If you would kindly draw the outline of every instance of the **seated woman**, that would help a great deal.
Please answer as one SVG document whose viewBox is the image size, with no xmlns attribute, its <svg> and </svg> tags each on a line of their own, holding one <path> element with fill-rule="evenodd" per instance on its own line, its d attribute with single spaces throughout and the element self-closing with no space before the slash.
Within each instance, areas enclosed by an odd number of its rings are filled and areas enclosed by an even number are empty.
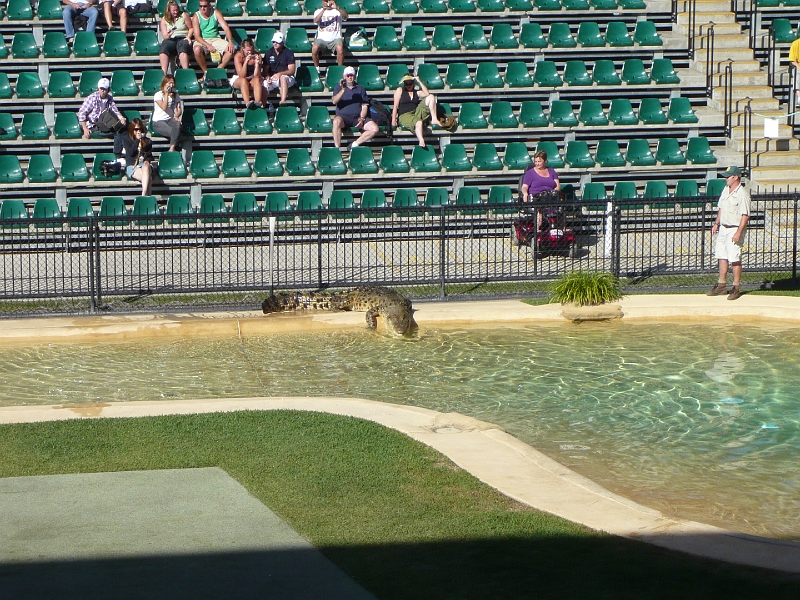
<svg viewBox="0 0 800 600">
<path fill-rule="evenodd" d="M 263 82 L 262 75 L 262 63 L 260 55 L 255 50 L 254 43 L 250 38 L 242 40 L 240 48 L 234 56 L 234 62 L 236 74 L 231 77 L 230 82 L 231 87 L 240 90 L 244 104 L 249 108 L 255 109 L 262 105 Z"/>
<path fill-rule="evenodd" d="M 175 90 L 175 81 L 173 76 L 166 74 L 162 80 L 160 90 L 155 93 L 153 110 L 151 116 L 153 130 L 168 139 L 170 144 L 169 150 L 174 151 L 181 142 L 190 138 L 183 132 L 181 118 L 183 107 L 182 100 Z"/>
<path fill-rule="evenodd" d="M 426 146 L 423 135 L 423 130 L 426 122 L 430 120 L 432 124 L 441 126 L 437 114 L 437 102 L 435 96 L 431 94 L 425 84 L 417 77 L 407 74 L 401 78 L 399 87 L 394 92 L 394 104 L 392 112 L 392 126 L 396 127 L 399 123 L 405 128 L 414 132 L 419 142 L 420 147 L 425 148 Z M 415 91 L 415 82 L 420 84 L 420 92 Z"/>
<path fill-rule="evenodd" d="M 537 151 L 534 156 L 534 164 L 533 168 L 529 168 L 523 177 L 520 193 L 523 202 L 528 202 L 536 199 L 547 192 L 553 192 L 560 189 L 560 184 L 557 172 L 553 169 L 546 166 L 548 157 L 546 152 L 542 151 Z M 537 211 L 537 225 L 541 226 L 542 216 L 541 211 Z"/>
<path fill-rule="evenodd" d="M 151 162 L 153 158 L 151 141 L 146 135 L 146 129 L 141 119 L 136 118 L 130 121 L 127 135 L 122 135 L 122 152 L 116 155 L 120 162 L 124 161 L 127 177 L 142 183 L 141 195 L 151 195 Z"/>
<path fill-rule="evenodd" d="M 161 42 L 159 55 L 161 67 L 165 74 L 168 73 L 170 59 L 177 57 L 181 67 L 188 70 L 190 56 L 192 52 L 192 44 L 191 39 L 192 35 L 191 20 L 182 10 L 176 0 L 169 0 L 164 10 L 164 15 L 160 23 L 160 29 L 163 41 Z"/>
</svg>

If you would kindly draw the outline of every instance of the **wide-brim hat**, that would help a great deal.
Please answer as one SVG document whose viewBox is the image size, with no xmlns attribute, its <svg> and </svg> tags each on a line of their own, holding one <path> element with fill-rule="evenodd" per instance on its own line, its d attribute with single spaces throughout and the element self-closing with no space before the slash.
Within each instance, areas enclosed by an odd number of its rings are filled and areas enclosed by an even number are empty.
<svg viewBox="0 0 800 600">
<path fill-rule="evenodd" d="M 410 80 L 413 81 L 414 79 L 414 77 L 410 74 L 406 74 L 400 79 L 400 83 L 405 83 L 405 82 Z"/>
</svg>

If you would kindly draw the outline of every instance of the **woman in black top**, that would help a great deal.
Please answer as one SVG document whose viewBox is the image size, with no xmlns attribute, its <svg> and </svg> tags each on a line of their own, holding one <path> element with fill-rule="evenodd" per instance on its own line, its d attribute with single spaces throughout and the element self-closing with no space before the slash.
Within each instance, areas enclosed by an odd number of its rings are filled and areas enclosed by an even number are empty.
<svg viewBox="0 0 800 600">
<path fill-rule="evenodd" d="M 141 119 L 136 118 L 130 121 L 128 128 L 128 134 L 122 136 L 123 152 L 117 157 L 125 160 L 127 177 L 142 182 L 142 187 L 141 195 L 145 196 L 151 194 L 151 162 L 153 158 L 151 141 L 147 136 L 147 132 Z"/>
<path fill-rule="evenodd" d="M 436 98 L 418 77 L 407 74 L 401 78 L 399 87 L 394 92 L 394 104 L 392 114 L 392 126 L 396 127 L 398 123 L 407 129 L 414 132 L 419 142 L 419 146 L 426 148 L 422 130 L 429 119 L 434 125 L 442 126 L 438 119 Z M 420 90 L 415 90 L 415 82 L 419 84 Z"/>
</svg>

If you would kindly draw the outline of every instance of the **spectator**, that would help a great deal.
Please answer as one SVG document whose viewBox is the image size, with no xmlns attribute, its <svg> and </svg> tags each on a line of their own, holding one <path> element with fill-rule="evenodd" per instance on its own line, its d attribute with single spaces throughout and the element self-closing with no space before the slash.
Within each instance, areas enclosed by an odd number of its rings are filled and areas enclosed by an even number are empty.
<svg viewBox="0 0 800 600">
<path fill-rule="evenodd" d="M 337 84 L 333 91 L 332 101 L 336 108 L 336 115 L 333 120 L 332 130 L 334 143 L 337 148 L 341 147 L 342 130 L 346 127 L 356 127 L 361 133 L 360 137 L 351 144 L 350 149 L 355 148 L 370 140 L 379 132 L 379 126 L 373 121 L 368 119 L 369 109 L 369 99 L 365 88 L 356 82 L 356 71 L 351 65 L 344 69 L 344 79 Z"/>
<path fill-rule="evenodd" d="M 284 35 L 280 32 L 276 32 L 272 38 L 272 48 L 265 55 L 263 68 L 264 80 L 263 84 L 268 93 L 276 89 L 280 89 L 280 105 L 286 104 L 288 89 L 295 84 L 295 57 L 293 52 L 284 46 Z"/>
<path fill-rule="evenodd" d="M 746 227 L 749 220 L 751 199 L 749 193 L 744 187 L 741 181 L 742 170 L 737 166 L 730 166 L 720 175 L 726 179 L 726 185 L 721 194 L 718 201 L 718 211 L 715 222 L 712 226 L 711 234 L 717 236 L 714 256 L 718 259 L 719 275 L 718 283 L 706 294 L 712 296 L 727 294 L 726 282 L 729 265 L 733 273 L 733 287 L 726 299 L 735 300 L 741 297 L 740 282 L 742 271 L 741 255 Z"/>
<path fill-rule="evenodd" d="M 800 100 L 800 37 L 799 37 L 793 41 L 790 47 L 789 55 L 790 69 L 794 67 L 795 86 L 795 90 L 798 100 Z"/>
<path fill-rule="evenodd" d="M 162 39 L 159 56 L 162 69 L 166 75 L 169 69 L 169 64 L 172 57 L 177 57 L 182 68 L 188 69 L 190 57 L 192 50 L 192 38 L 193 28 L 191 18 L 184 13 L 176 0 L 169 0 L 165 8 L 163 17 L 160 23 L 160 28 Z"/>
<path fill-rule="evenodd" d="M 180 143 L 189 137 L 183 133 L 181 118 L 183 110 L 182 100 L 175 90 L 175 81 L 173 76 L 166 74 L 161 83 L 160 90 L 154 94 L 154 105 L 151 117 L 153 130 L 168 139 L 170 144 L 169 150 L 174 151 Z"/>
<path fill-rule="evenodd" d="M 102 0 L 104 7 L 104 16 L 109 31 L 113 30 L 113 14 L 116 12 L 118 16 L 121 30 L 127 34 L 128 14 L 129 11 L 136 12 L 136 8 L 142 4 L 146 4 L 152 12 L 152 8 L 148 2 L 143 2 L 139 0 Z"/>
<path fill-rule="evenodd" d="M 213 60 L 214 54 L 220 54 L 219 67 L 225 68 L 232 58 L 235 48 L 232 33 L 226 21 L 220 11 L 212 7 L 211 0 L 200 0 L 198 12 L 193 15 L 192 20 L 194 40 L 194 54 L 198 64 L 203 72 L 201 80 L 205 78 L 207 70 L 206 53 L 210 54 Z M 222 39 L 219 35 L 219 27 L 223 28 L 227 41 Z"/>
<path fill-rule="evenodd" d="M 106 136 L 111 136 L 114 132 L 104 132 L 97 130 L 96 126 L 101 114 L 106 110 L 112 111 L 120 121 L 121 125 L 125 126 L 126 120 L 117 107 L 109 91 L 110 83 L 107 78 L 101 78 L 98 82 L 98 89 L 85 99 L 78 112 L 78 119 L 83 130 L 83 137 L 88 140 L 94 132 Z M 115 139 L 115 153 L 118 148 L 118 144 Z"/>
<path fill-rule="evenodd" d="M 147 136 L 147 131 L 141 119 L 135 118 L 130 122 L 127 132 L 122 137 L 122 151 L 117 154 L 118 161 L 125 166 L 127 177 L 142 182 L 141 195 L 151 195 L 151 161 L 153 161 L 152 142 Z"/>
<path fill-rule="evenodd" d="M 523 176 L 520 188 L 520 193 L 523 202 L 547 200 L 557 201 L 560 188 L 559 177 L 555 169 L 547 167 L 548 154 L 544 151 L 535 152 L 533 167 L 528 169 Z M 537 227 L 541 230 L 543 218 L 542 210 L 536 210 L 537 216 Z"/>
<path fill-rule="evenodd" d="M 75 31 L 73 21 L 77 15 L 81 15 L 87 19 L 85 30 L 91 32 L 95 31 L 96 22 L 99 15 L 97 8 L 93 5 L 95 0 L 62 0 L 64 7 L 62 11 L 62 16 L 65 29 L 65 36 L 70 44 L 74 43 Z"/>
<path fill-rule="evenodd" d="M 342 21 L 347 20 L 348 14 L 344 9 L 337 6 L 334 0 L 323 0 L 323 6 L 314 12 L 313 21 L 318 27 L 317 33 L 312 45 L 312 57 L 315 67 L 319 68 L 319 59 L 320 53 L 323 48 L 331 52 L 336 53 L 338 65 L 343 65 L 344 59 L 344 41 L 342 35 Z"/>
<path fill-rule="evenodd" d="M 394 104 L 392 114 L 392 126 L 396 127 L 399 123 L 405 128 L 415 133 L 420 147 L 425 148 L 426 146 L 423 135 L 423 129 L 428 119 L 435 125 L 441 126 L 437 116 L 437 102 L 435 96 L 431 94 L 424 83 L 418 77 L 408 74 L 401 78 L 399 87 L 394 92 Z M 415 81 L 419 83 L 421 89 L 418 93 L 415 88 Z"/>
<path fill-rule="evenodd" d="M 231 87 L 241 91 L 243 101 L 248 108 L 256 108 L 262 104 L 263 85 L 262 72 L 262 60 L 260 55 L 256 53 L 253 41 L 249 39 L 242 40 L 241 49 L 234 55 L 234 61 L 236 74 L 230 80 Z M 251 90 L 253 95 L 253 100 L 251 103 Z"/>
</svg>

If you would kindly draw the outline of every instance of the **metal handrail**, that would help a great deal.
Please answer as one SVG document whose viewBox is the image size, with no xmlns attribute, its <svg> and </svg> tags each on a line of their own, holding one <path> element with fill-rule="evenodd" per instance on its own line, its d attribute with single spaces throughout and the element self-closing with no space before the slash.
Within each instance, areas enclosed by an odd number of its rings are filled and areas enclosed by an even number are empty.
<svg viewBox="0 0 800 600">
<path fill-rule="evenodd" d="M 724 134 L 731 139 L 733 123 L 732 125 L 733 102 L 732 98 L 733 84 L 733 61 L 729 58 L 722 74 L 723 100 L 724 122 Z"/>
<path fill-rule="evenodd" d="M 774 32 L 774 28 L 771 26 L 767 35 L 762 37 L 766 37 L 767 61 L 767 65 L 768 85 L 773 88 L 775 84 L 775 74 L 778 62 L 775 59 L 776 46 Z"/>
<path fill-rule="evenodd" d="M 704 45 L 706 49 L 706 78 L 707 98 L 713 98 L 713 85 L 715 42 L 714 23 L 710 22 L 707 26 L 708 27 L 705 38 Z M 700 25 L 700 34 L 702 37 L 702 30 L 705 25 Z"/>
<path fill-rule="evenodd" d="M 743 176 L 750 178 L 752 153 L 752 118 L 751 99 L 745 97 L 746 103 L 743 113 L 744 115 L 743 121 L 744 129 L 743 152 Z"/>
<path fill-rule="evenodd" d="M 687 10 L 689 21 L 688 28 L 689 26 L 688 43 L 688 58 L 694 60 L 696 56 L 694 36 L 695 36 L 696 10 L 696 0 L 687 0 Z"/>
</svg>

